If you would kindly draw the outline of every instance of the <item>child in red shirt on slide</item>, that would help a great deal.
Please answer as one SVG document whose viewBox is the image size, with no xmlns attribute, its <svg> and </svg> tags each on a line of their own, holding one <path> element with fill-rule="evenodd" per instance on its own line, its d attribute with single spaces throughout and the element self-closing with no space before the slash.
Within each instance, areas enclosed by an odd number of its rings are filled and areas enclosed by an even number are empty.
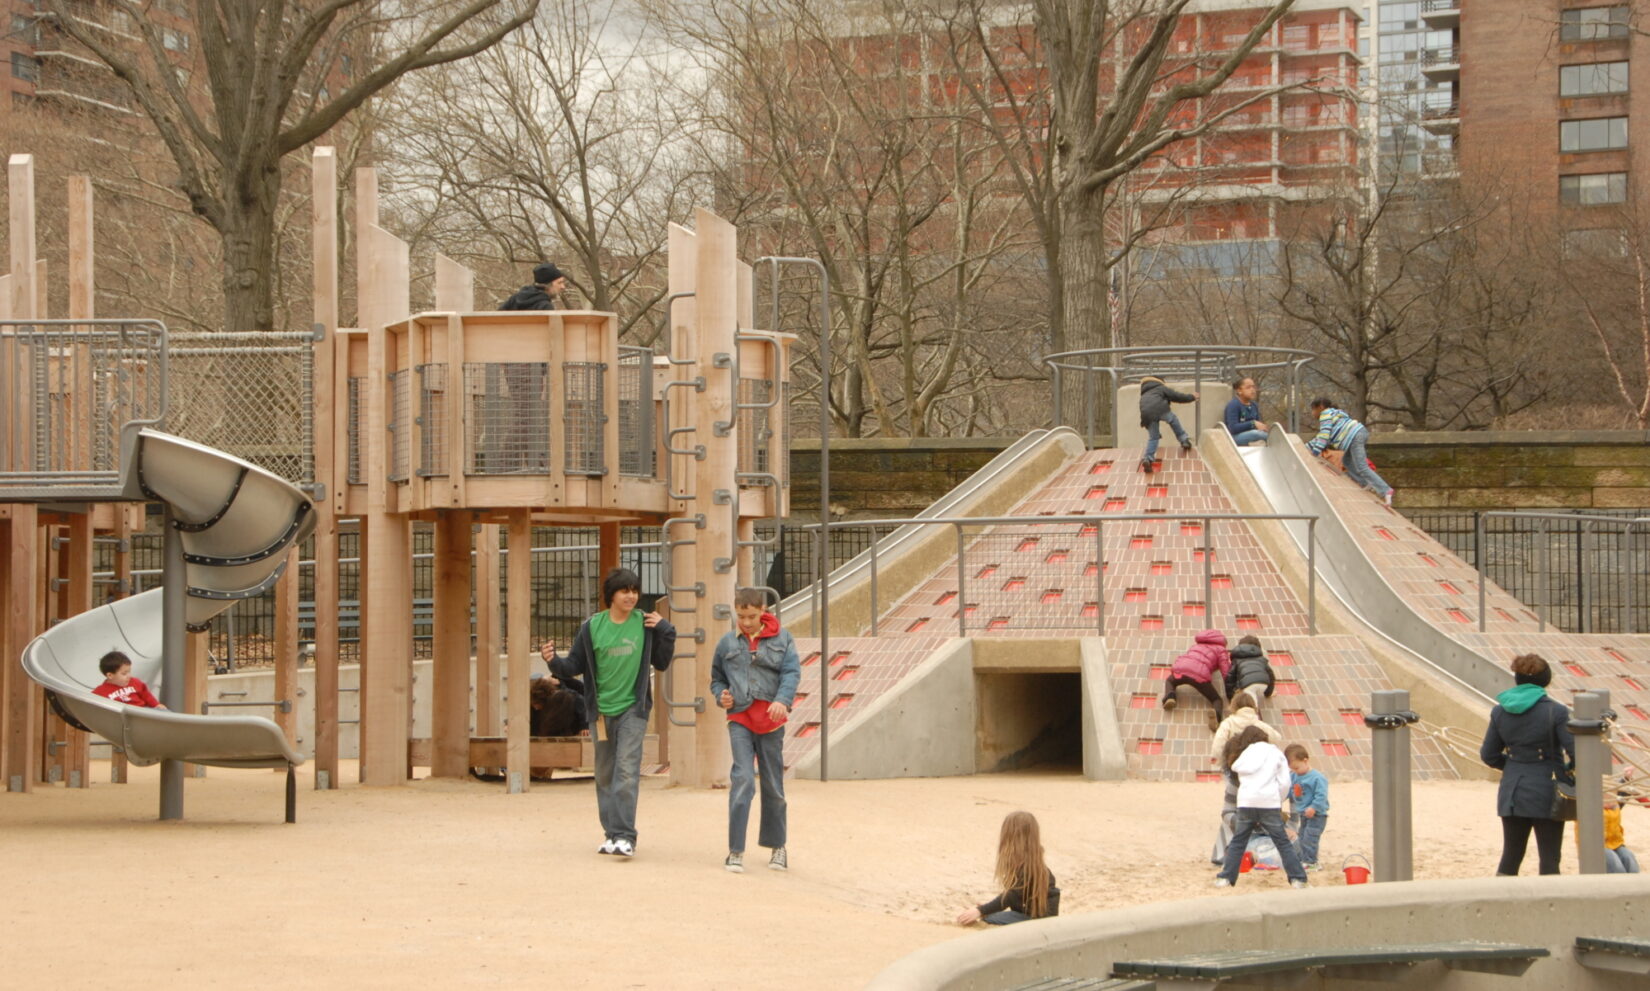
<svg viewBox="0 0 1650 991">
<path fill-rule="evenodd" d="M 144 707 L 166 709 L 143 682 L 131 674 L 132 664 L 127 655 L 119 651 L 110 651 L 99 660 L 99 669 L 105 676 L 105 681 L 92 690 L 94 694 L 119 702 Z"/>
</svg>

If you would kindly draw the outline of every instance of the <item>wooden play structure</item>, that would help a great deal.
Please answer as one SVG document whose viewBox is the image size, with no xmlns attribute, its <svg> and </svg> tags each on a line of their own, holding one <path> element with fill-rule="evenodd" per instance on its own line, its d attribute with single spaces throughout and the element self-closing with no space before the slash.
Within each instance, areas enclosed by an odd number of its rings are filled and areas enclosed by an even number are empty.
<svg viewBox="0 0 1650 991">
<path fill-rule="evenodd" d="M 313 407 L 315 785 L 339 786 L 339 681 L 339 528 L 358 520 L 360 543 L 360 781 L 376 786 L 403 783 L 419 765 L 437 776 L 463 776 L 476 767 L 502 769 L 510 792 L 526 790 L 530 768 L 587 764 L 588 740 L 530 740 L 527 684 L 537 645 L 530 638 L 532 528 L 559 525 L 599 528 L 601 570 L 618 565 L 622 525 L 662 526 L 665 578 L 658 607 L 679 629 L 677 660 L 656 682 L 653 751 L 677 783 L 708 787 L 724 776 L 729 762 L 721 712 L 704 699 L 714 643 L 731 624 L 735 588 L 751 585 L 757 521 L 788 513 L 785 420 L 791 336 L 753 329 L 752 268 L 738 259 L 735 227 L 701 209 L 692 230 L 671 225 L 669 237 L 669 355 L 619 344 L 615 315 L 591 311 L 477 312 L 471 272 L 447 258 L 436 258 L 433 310 L 412 313 L 409 246 L 379 225 L 376 175 L 356 172 L 354 217 L 359 328 L 340 327 L 338 164 L 332 148 L 318 148 L 312 159 L 314 260 Z M 4 765 L 11 791 L 56 778 L 85 783 L 87 741 L 52 723 L 43 695 L 16 670 L 20 649 L 47 623 L 91 605 L 91 544 L 95 534 L 121 535 L 141 523 L 141 508 L 97 500 L 108 488 L 85 484 L 93 442 L 53 463 L 14 428 L 0 468 L 0 522 L 5 526 Z M 44 271 L 33 257 L 32 168 L 24 155 L 11 163 L 11 274 L 0 280 L 0 333 L 16 337 L 18 321 L 42 317 Z M 413 632 L 412 535 L 415 523 L 433 528 L 435 552 L 432 729 L 428 738 L 412 739 Z M 277 589 L 276 696 L 292 700 L 297 676 L 297 569 L 290 566 Z M 91 317 L 91 185 L 71 196 L 72 318 Z M 26 425 L 41 405 L 11 391 L 7 409 L 12 426 Z M 204 647 L 192 652 L 190 706 L 204 698 Z M 121 429 L 104 411 L 84 414 L 88 437 Z M 53 400 L 72 409 L 95 409 L 69 382 Z M 296 720 L 278 708 L 275 717 L 292 738 Z M 49 617 L 42 588 L 57 590 Z"/>
</svg>

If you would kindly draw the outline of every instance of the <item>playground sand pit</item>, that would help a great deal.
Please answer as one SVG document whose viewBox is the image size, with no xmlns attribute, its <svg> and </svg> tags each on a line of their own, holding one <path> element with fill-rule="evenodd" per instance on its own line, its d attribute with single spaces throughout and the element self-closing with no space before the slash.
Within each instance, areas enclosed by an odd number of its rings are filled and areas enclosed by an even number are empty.
<svg viewBox="0 0 1650 991">
<path fill-rule="evenodd" d="M 595 854 L 600 837 L 589 779 L 538 784 L 525 796 L 505 796 L 499 784 L 427 779 L 402 788 L 313 792 L 303 768 L 297 825 L 282 825 L 282 775 L 218 770 L 187 782 L 185 822 L 158 823 L 156 769 L 134 769 L 128 786 L 107 784 L 107 764 L 96 763 L 90 791 L 44 787 L 32 795 L 0 795 L 0 861 L 7 865 L 0 921 L 7 938 L 6 986 L 27 987 L 132 987 L 546 987 L 560 989 L 856 988 L 898 957 L 927 945 L 972 935 L 950 922 L 958 911 L 989 896 L 997 826 L 1005 813 L 1021 807 L 1038 815 L 1067 914 L 1173 899 L 1232 896 L 1212 889 L 1208 856 L 1220 800 L 1219 784 L 1091 783 L 1071 775 L 1034 773 L 919 780 L 790 783 L 790 872 L 770 872 L 753 833 L 743 876 L 723 871 L 726 793 L 671 788 L 656 778 L 643 783 L 637 857 L 630 862 Z M 1500 840 L 1491 783 L 1442 781 L 1415 786 L 1416 873 L 1425 879 L 1491 875 Z M 1341 858 L 1371 849 L 1368 783 L 1332 782 L 1333 811 L 1315 884 L 1342 884 Z M 1277 871 L 1245 875 L 1236 892 L 1288 890 Z M 1574 871 L 1574 843 L 1566 838 L 1566 871 Z"/>
</svg>

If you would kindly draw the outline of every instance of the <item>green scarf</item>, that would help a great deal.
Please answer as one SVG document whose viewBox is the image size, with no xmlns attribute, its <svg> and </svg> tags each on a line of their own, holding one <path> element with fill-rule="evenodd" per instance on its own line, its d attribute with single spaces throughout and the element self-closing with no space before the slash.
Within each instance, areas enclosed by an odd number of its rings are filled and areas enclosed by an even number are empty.
<svg viewBox="0 0 1650 991">
<path fill-rule="evenodd" d="M 1497 697 L 1497 701 L 1505 711 L 1511 714 L 1523 714 L 1545 697 L 1545 687 L 1533 684 L 1520 684 L 1501 692 Z"/>
</svg>

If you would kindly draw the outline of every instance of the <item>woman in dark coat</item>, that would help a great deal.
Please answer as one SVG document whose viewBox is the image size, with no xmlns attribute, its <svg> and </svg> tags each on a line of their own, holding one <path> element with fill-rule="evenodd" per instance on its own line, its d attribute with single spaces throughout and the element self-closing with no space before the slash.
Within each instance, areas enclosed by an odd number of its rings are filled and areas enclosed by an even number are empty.
<svg viewBox="0 0 1650 991">
<path fill-rule="evenodd" d="M 1550 818 L 1555 790 L 1553 776 L 1573 764 L 1574 740 L 1567 726 L 1569 710 L 1545 694 L 1552 675 L 1547 662 L 1536 654 L 1524 654 L 1512 660 L 1515 686 L 1498 695 L 1481 749 L 1481 759 L 1489 766 L 1503 771 L 1497 798 L 1497 812 L 1503 823 L 1503 849 L 1497 876 L 1517 876 L 1526 851 L 1530 832 L 1535 832 L 1541 874 L 1559 874 L 1564 822 Z"/>
</svg>

